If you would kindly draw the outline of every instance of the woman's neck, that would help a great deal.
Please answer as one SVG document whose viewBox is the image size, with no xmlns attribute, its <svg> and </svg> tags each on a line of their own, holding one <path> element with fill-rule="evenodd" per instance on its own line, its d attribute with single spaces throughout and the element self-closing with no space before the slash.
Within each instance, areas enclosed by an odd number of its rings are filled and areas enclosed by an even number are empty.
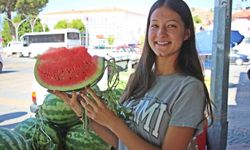
<svg viewBox="0 0 250 150">
<path fill-rule="evenodd" d="M 169 75 L 174 74 L 179 72 L 176 64 L 176 61 L 164 59 L 159 58 L 159 59 L 156 60 L 155 69 L 157 75 Z"/>
</svg>

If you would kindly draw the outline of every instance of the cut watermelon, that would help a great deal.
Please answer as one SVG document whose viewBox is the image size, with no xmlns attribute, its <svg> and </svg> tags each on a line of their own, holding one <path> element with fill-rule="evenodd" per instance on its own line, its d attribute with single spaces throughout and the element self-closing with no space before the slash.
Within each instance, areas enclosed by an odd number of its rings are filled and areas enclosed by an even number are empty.
<svg viewBox="0 0 250 150">
<path fill-rule="evenodd" d="M 48 89 L 52 90 L 67 91 L 71 91 L 80 89 L 91 84 L 101 78 L 103 74 L 104 70 L 104 58 L 95 56 L 92 56 L 88 53 L 86 48 L 81 46 L 82 47 L 76 47 L 69 49 L 63 47 L 59 48 L 52 48 L 47 51 L 38 57 L 34 69 L 34 74 L 36 79 L 39 84 Z"/>
</svg>

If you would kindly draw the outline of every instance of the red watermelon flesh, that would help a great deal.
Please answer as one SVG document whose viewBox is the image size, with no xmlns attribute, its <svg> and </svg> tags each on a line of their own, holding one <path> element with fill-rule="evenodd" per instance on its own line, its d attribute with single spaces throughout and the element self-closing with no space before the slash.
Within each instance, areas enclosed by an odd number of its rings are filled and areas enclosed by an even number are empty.
<svg viewBox="0 0 250 150">
<path fill-rule="evenodd" d="M 39 84 L 48 89 L 53 90 L 66 91 L 70 91 L 80 89 L 94 82 L 99 79 L 102 75 L 104 71 L 104 58 L 95 56 L 92 56 L 88 53 L 86 48 L 81 46 L 82 47 L 76 47 L 69 49 L 64 47 L 58 48 L 52 48 L 47 51 L 38 57 L 35 66 L 34 71 L 35 77 Z"/>
</svg>

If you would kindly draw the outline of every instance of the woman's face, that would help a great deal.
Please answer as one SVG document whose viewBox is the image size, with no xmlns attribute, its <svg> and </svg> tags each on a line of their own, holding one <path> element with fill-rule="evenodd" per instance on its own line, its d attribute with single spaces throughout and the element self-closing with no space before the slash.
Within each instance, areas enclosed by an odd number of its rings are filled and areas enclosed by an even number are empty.
<svg viewBox="0 0 250 150">
<path fill-rule="evenodd" d="M 174 11 L 166 7 L 163 6 L 158 8 L 152 13 L 150 20 L 150 23 L 148 31 L 148 38 L 149 44 L 152 49 L 156 55 L 158 57 L 171 58 L 169 57 L 174 58 L 176 59 L 179 54 L 183 41 L 188 39 L 190 34 L 189 30 L 185 29 L 183 21 L 182 21 L 180 16 Z"/>
</svg>

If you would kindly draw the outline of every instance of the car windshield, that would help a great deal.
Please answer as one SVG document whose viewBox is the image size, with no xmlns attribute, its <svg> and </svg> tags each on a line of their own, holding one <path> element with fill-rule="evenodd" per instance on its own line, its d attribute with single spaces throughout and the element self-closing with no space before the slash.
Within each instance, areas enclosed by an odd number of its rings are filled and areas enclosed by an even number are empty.
<svg viewBox="0 0 250 150">
<path fill-rule="evenodd" d="M 245 38 L 244 42 L 247 44 L 250 44 L 250 37 L 246 38 Z"/>
</svg>

